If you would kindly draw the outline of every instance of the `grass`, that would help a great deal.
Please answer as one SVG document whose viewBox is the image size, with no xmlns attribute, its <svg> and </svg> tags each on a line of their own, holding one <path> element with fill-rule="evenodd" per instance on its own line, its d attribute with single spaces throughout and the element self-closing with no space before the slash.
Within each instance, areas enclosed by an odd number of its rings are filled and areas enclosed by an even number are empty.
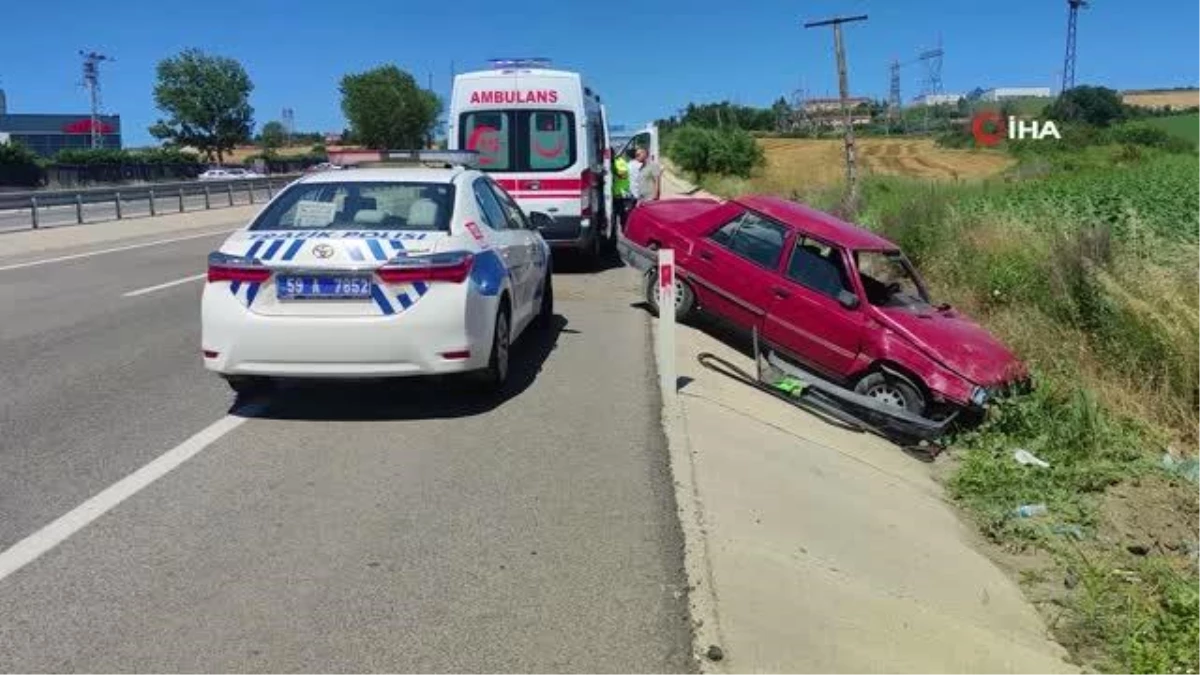
<svg viewBox="0 0 1200 675">
<path fill-rule="evenodd" d="M 992 179 L 969 181 L 874 174 L 865 181 L 859 222 L 898 242 L 918 264 L 936 299 L 953 303 L 1015 349 L 1033 367 L 1038 387 L 1031 395 L 998 403 L 983 426 L 954 438 L 948 490 L 999 549 L 1022 555 L 1035 551 L 1052 561 L 1036 575 L 1054 581 L 1047 586 L 1051 603 L 1043 606 L 1057 636 L 1083 664 L 1102 670 L 1124 672 L 1197 672 L 1200 668 L 1200 612 L 1196 557 L 1198 512 L 1195 485 L 1166 473 L 1157 462 L 1170 448 L 1195 447 L 1200 420 L 1200 261 L 1197 257 L 1200 161 L 1196 156 L 1100 147 L 1048 158 L 1027 157 Z M 772 191 L 830 209 L 841 193 L 837 182 L 808 180 L 811 168 L 783 166 L 793 160 L 768 146 L 768 170 L 744 181 L 709 179 L 706 186 L 716 192 Z M 1022 466 L 1011 457 L 1015 448 L 1025 448 L 1050 463 L 1050 469 Z M 1045 503 L 1047 515 L 1023 520 L 1013 514 L 1017 505 Z"/>
<path fill-rule="evenodd" d="M 1149 126 L 1162 128 L 1175 137 L 1190 141 L 1194 144 L 1200 144 L 1200 113 L 1191 113 L 1180 115 L 1147 119 L 1144 123 Z"/>
</svg>

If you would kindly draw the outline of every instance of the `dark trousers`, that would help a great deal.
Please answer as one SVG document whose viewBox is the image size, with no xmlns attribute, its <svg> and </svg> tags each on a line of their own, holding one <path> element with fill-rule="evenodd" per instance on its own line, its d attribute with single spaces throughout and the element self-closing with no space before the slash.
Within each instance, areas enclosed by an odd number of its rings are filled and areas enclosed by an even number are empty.
<svg viewBox="0 0 1200 675">
<path fill-rule="evenodd" d="M 620 232 L 624 232 L 628 215 L 636 203 L 636 200 L 630 197 L 616 197 L 614 200 L 614 210 Z"/>
</svg>

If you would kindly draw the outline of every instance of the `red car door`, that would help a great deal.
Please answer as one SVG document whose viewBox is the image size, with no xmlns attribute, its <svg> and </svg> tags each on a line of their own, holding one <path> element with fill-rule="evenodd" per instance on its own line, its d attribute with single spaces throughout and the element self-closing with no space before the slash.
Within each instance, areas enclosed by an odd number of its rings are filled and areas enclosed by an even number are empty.
<svg viewBox="0 0 1200 675">
<path fill-rule="evenodd" d="M 744 211 L 705 236 L 697 238 L 689 259 L 688 276 L 703 308 L 743 329 L 763 328 L 763 320 L 772 301 L 772 288 L 777 277 L 789 229 L 781 224 L 749 211 Z"/>
<path fill-rule="evenodd" d="M 863 332 L 866 321 L 863 302 L 850 278 L 848 270 L 853 269 L 845 249 L 827 244 L 798 233 L 790 247 L 787 263 L 772 285 L 773 300 L 769 307 L 763 330 L 766 339 L 802 362 L 820 371 L 841 378 L 851 375 L 860 350 Z"/>
</svg>

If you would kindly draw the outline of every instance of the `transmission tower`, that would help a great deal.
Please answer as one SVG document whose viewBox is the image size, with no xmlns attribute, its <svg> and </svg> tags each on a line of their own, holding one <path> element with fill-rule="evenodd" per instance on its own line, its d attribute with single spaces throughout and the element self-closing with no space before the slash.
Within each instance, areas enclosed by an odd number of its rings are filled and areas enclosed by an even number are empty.
<svg viewBox="0 0 1200 675">
<path fill-rule="evenodd" d="M 80 50 L 79 54 L 83 57 L 83 86 L 89 90 L 91 108 L 90 131 L 90 148 L 95 149 L 102 147 L 103 140 L 100 119 L 100 95 L 99 64 L 104 61 L 111 61 L 116 60 L 94 51 L 86 52 Z"/>
<path fill-rule="evenodd" d="M 292 134 L 293 136 L 295 128 L 294 119 L 294 109 L 287 107 L 282 110 L 281 116 L 285 131 L 287 142 L 290 145 Z"/>
<path fill-rule="evenodd" d="M 888 115 L 889 121 L 893 123 L 900 117 L 902 105 L 901 91 L 900 72 L 901 65 L 898 59 L 894 58 L 890 66 L 890 83 L 889 92 Z"/>
<path fill-rule="evenodd" d="M 1069 9 L 1067 32 L 1066 49 L 1063 68 L 1062 91 L 1064 92 L 1075 86 L 1076 42 L 1078 12 L 1080 8 L 1089 6 L 1087 0 L 1067 0 Z"/>
<path fill-rule="evenodd" d="M 933 107 L 933 96 L 944 93 L 942 85 L 942 78 L 941 74 L 944 51 L 941 46 L 941 37 L 939 36 L 936 48 L 924 51 L 918 55 L 918 60 L 924 64 L 925 75 L 922 85 L 922 93 L 925 97 L 925 112 L 924 121 L 925 131 L 928 131 L 931 112 Z"/>
</svg>

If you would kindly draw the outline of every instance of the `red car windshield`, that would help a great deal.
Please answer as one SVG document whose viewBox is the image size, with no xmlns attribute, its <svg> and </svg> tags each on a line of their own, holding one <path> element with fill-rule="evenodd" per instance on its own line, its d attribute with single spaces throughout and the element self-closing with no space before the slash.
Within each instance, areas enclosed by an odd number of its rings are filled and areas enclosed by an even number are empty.
<svg viewBox="0 0 1200 675">
<path fill-rule="evenodd" d="M 931 301 L 923 284 L 903 255 L 898 251 L 875 251 L 863 250 L 854 252 L 855 262 L 869 302 L 874 306 L 887 307 L 900 307 L 930 305 Z"/>
</svg>

